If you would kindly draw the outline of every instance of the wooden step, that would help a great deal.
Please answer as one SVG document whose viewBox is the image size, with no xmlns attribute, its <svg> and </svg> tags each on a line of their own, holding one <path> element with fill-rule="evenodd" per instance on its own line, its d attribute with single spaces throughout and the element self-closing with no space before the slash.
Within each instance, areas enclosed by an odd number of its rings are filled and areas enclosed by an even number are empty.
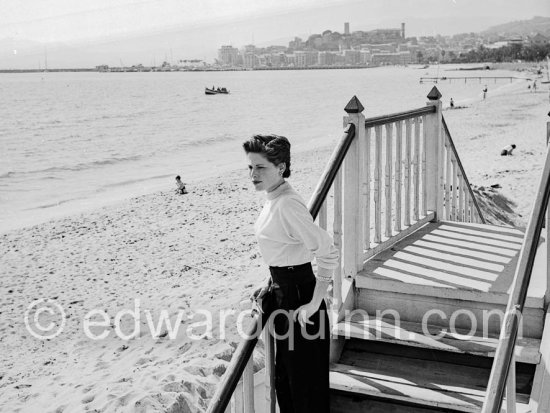
<svg viewBox="0 0 550 413">
<path fill-rule="evenodd" d="M 470 366 L 462 366 L 446 363 L 367 353 L 361 357 L 361 353 L 355 352 L 346 352 L 340 363 L 331 365 L 330 378 L 330 388 L 337 391 L 346 392 L 352 395 L 361 395 L 374 398 L 378 400 L 389 400 L 434 408 L 451 409 L 455 411 L 478 412 L 483 403 L 487 383 L 489 375 L 489 370 Z M 527 394 L 520 394 L 516 395 L 519 403 L 527 403 L 529 398 Z"/>
<path fill-rule="evenodd" d="M 411 294 L 362 288 L 356 290 L 355 308 L 364 310 L 370 315 L 377 318 L 385 318 L 392 317 L 400 320 L 435 325 L 449 329 L 453 327 L 472 331 L 478 335 L 499 335 L 507 305 L 485 303 L 478 301 L 470 301 L 438 297 L 429 295 Z M 544 315 L 544 310 L 540 308 L 533 308 L 525 307 L 523 313 L 520 325 L 521 336 L 540 339 L 542 335 Z"/>
<path fill-rule="evenodd" d="M 423 327 L 420 323 L 401 321 L 397 322 L 392 319 L 378 319 L 368 316 L 365 311 L 356 311 L 349 317 L 333 327 L 333 335 L 345 338 L 354 338 L 366 340 L 373 340 L 415 347 L 459 353 L 478 355 L 488 357 L 494 357 L 498 343 L 498 336 L 492 335 L 486 337 L 473 335 L 470 331 L 456 328 L 452 330 L 439 326 L 428 324 Z M 515 350 L 516 361 L 524 363 L 538 364 L 540 360 L 540 340 L 522 337 L 517 340 Z"/>
</svg>

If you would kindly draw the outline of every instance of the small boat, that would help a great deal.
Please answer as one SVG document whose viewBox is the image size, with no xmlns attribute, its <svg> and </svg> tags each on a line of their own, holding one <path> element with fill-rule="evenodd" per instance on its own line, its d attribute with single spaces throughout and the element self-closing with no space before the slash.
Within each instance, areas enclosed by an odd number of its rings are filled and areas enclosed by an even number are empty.
<svg viewBox="0 0 550 413">
<path fill-rule="evenodd" d="M 229 89 L 228 91 L 225 87 L 221 88 L 211 88 L 205 87 L 205 93 L 206 95 L 225 94 L 229 94 Z"/>
</svg>

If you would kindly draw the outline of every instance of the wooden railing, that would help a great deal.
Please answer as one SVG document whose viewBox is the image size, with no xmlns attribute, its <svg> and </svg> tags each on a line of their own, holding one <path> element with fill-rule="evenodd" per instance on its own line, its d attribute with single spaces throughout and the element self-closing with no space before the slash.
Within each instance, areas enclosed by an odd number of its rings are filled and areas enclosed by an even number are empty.
<svg viewBox="0 0 550 413">
<path fill-rule="evenodd" d="M 445 136 L 445 190 L 444 215 L 446 220 L 462 222 L 475 222 L 486 223 L 476 199 L 456 150 L 454 143 L 444 118 L 442 118 Z"/>
<path fill-rule="evenodd" d="M 446 219 L 470 222 L 483 220 L 449 133 L 441 114 L 442 107 L 438 90 L 434 87 L 428 96 L 429 100 L 425 107 L 380 117 L 365 119 L 361 102 L 354 96 L 344 109 L 347 114 L 344 118 L 344 134 L 334 151 L 308 205 L 309 211 L 321 227 L 333 235 L 334 244 L 341 254 L 333 279 L 331 322 L 340 321 L 353 298 L 353 281 L 358 271 L 362 270 L 365 260 L 394 244 L 430 221 Z M 251 325 L 248 338 L 239 345 L 211 403 L 207 412 L 253 412 L 252 364 L 249 360 L 265 323 L 261 317 L 256 317 Z M 268 412 L 275 412 L 275 397 L 273 391 L 273 340 L 269 332 L 263 332 L 266 358 L 266 407 Z M 232 396 L 231 407 L 227 407 Z"/>
<path fill-rule="evenodd" d="M 546 160 L 533 209 L 529 221 L 520 253 L 516 270 L 499 340 L 483 406 L 482 413 L 500 413 L 504 395 L 506 391 L 507 413 L 514 413 L 516 409 L 515 397 L 516 387 L 516 381 L 514 351 L 519 325 L 526 299 L 534 263 L 545 218 L 550 216 L 548 212 L 548 206 L 550 194 L 550 150 L 547 150 Z M 546 242 L 548 247 L 550 232 L 547 225 L 546 236 Z M 547 278 L 550 271 L 547 264 Z"/>
</svg>

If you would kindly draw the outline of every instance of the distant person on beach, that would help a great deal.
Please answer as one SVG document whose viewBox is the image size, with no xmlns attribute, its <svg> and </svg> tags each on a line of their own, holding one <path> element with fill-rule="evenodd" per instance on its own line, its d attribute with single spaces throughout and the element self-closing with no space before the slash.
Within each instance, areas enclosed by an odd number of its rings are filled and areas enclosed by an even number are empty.
<svg viewBox="0 0 550 413">
<path fill-rule="evenodd" d="M 483 93 L 483 100 L 487 99 L 486 98 L 486 97 L 488 90 L 487 86 L 486 84 L 482 91 Z"/>
<path fill-rule="evenodd" d="M 537 86 L 537 82 L 536 79 L 533 83 L 532 90 L 535 94 L 536 92 Z"/>
<path fill-rule="evenodd" d="M 500 155 L 503 156 L 511 156 L 513 151 L 516 147 L 515 143 L 504 147 L 501 151 Z"/>
<path fill-rule="evenodd" d="M 329 234 L 315 224 L 304 201 L 285 179 L 290 176 L 290 144 L 286 137 L 274 135 L 255 135 L 243 144 L 248 160 L 249 176 L 256 190 L 266 193 L 266 201 L 254 227 L 262 257 L 269 267 L 271 276 L 268 285 L 255 291 L 253 298 L 262 297 L 270 303 L 264 313 L 265 318 L 273 313 L 273 318 L 270 322 L 276 333 L 275 386 L 280 413 L 318 413 L 329 412 L 329 323 L 326 304 L 324 300 L 335 269 L 338 264 L 338 253 Z M 317 275 L 313 272 L 311 262 L 314 256 L 317 262 Z M 265 303 L 260 303 L 263 309 Z"/>
<path fill-rule="evenodd" d="M 181 180 L 181 178 L 179 175 L 175 177 L 177 189 L 176 192 L 180 194 L 185 194 L 189 193 L 186 191 L 185 182 L 184 184 Z"/>
<path fill-rule="evenodd" d="M 450 100 L 450 107 L 451 109 L 454 108 L 454 102 L 452 97 Z"/>
</svg>

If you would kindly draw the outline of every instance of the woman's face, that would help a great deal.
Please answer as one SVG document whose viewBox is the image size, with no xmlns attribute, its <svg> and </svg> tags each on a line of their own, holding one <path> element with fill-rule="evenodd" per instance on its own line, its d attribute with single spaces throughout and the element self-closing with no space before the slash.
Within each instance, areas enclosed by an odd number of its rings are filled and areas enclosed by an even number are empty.
<svg viewBox="0 0 550 413">
<path fill-rule="evenodd" d="M 282 172 L 284 169 L 284 163 L 276 165 L 267 160 L 267 159 L 263 154 L 250 152 L 247 155 L 249 162 L 249 176 L 254 186 L 257 191 L 265 191 L 269 192 L 278 186 L 283 181 Z"/>
</svg>

